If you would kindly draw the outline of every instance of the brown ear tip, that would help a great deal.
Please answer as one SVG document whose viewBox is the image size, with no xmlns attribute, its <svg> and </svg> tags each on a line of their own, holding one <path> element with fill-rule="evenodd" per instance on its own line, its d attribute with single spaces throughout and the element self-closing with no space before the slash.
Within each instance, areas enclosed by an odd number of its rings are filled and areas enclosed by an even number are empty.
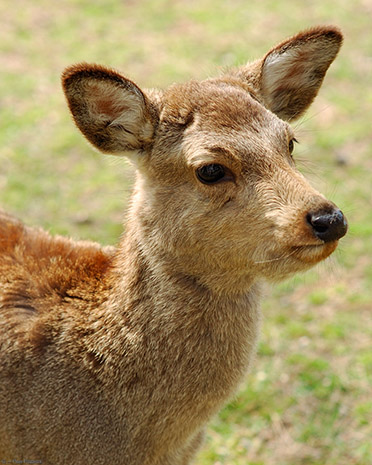
<svg viewBox="0 0 372 465">
<path fill-rule="evenodd" d="M 91 66 L 85 63 L 79 63 L 66 67 L 61 76 L 62 87 L 66 90 L 71 82 L 77 78 L 80 75 L 87 73 Z"/>
<path fill-rule="evenodd" d="M 102 80 L 105 79 L 109 79 L 118 81 L 122 81 L 122 76 L 114 70 L 97 64 L 90 64 L 82 62 L 67 67 L 63 72 L 61 78 L 63 88 L 66 90 L 70 83 L 79 80 L 83 78 L 93 78 Z"/>
<path fill-rule="evenodd" d="M 336 26 L 330 25 L 325 28 L 326 32 L 326 35 L 340 43 L 342 43 L 343 39 L 343 35 L 341 30 L 340 28 Z"/>
<path fill-rule="evenodd" d="M 343 35 L 341 30 L 338 26 L 332 25 L 327 25 L 323 26 L 319 26 L 312 28 L 307 31 L 310 35 L 318 37 L 321 36 L 338 43 L 341 44 L 343 40 Z"/>
</svg>

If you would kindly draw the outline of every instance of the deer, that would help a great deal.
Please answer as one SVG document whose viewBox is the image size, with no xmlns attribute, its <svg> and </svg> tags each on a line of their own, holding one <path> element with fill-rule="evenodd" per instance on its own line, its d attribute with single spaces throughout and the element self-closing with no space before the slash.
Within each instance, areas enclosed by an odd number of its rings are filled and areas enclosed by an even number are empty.
<svg viewBox="0 0 372 465">
<path fill-rule="evenodd" d="M 308 269 L 331 255 L 349 227 L 342 210 L 312 187 L 296 167 L 292 152 L 297 141 L 290 123 L 304 114 L 317 94 L 328 69 L 341 47 L 343 36 L 336 26 L 318 26 L 301 32 L 275 46 L 261 59 L 223 71 L 218 77 L 173 84 L 165 90 L 142 88 L 115 70 L 100 65 L 81 63 L 68 67 L 62 74 L 62 85 L 74 122 L 91 145 L 105 154 L 126 155 L 135 168 L 136 177 L 123 235 L 116 247 L 62 237 L 31 226 L 2 211 L 0 215 L 0 461 L 20 460 L 47 465 L 83 464 L 108 465 L 188 465 L 194 461 L 203 441 L 206 424 L 237 391 L 254 359 L 261 318 L 260 306 L 262 282 L 279 280 Z"/>
</svg>

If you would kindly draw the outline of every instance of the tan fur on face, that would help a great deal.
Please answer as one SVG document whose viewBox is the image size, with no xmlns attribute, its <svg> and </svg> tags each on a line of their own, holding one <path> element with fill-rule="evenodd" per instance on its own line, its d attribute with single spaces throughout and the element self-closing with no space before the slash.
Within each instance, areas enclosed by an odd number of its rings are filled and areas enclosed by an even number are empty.
<svg viewBox="0 0 372 465">
<path fill-rule="evenodd" d="M 6 214 L 0 212 L 0 458 L 39 460 L 45 465 L 83 464 L 120 465 L 189 465 L 201 443 L 205 424 L 233 394 L 250 365 L 254 352 L 260 320 L 260 282 L 264 279 L 276 280 L 309 268 L 333 252 L 342 233 L 327 242 L 319 238 L 309 220 L 311 212 L 334 212 L 335 206 L 312 188 L 297 170 L 288 150 L 295 134 L 285 121 L 300 115 L 309 106 L 339 48 L 343 37 L 335 27 L 308 30 L 278 45 L 261 60 L 228 73 L 219 78 L 174 85 L 163 91 L 144 91 L 117 72 L 100 66 L 81 64 L 70 67 L 63 73 L 63 86 L 73 118 L 85 137 L 100 151 L 120 154 L 128 152 L 138 169 L 125 234 L 117 248 L 102 248 L 94 243 L 74 241 L 28 227 Z M 221 164 L 225 176 L 209 184 L 200 175 L 201 167 Z"/>
</svg>

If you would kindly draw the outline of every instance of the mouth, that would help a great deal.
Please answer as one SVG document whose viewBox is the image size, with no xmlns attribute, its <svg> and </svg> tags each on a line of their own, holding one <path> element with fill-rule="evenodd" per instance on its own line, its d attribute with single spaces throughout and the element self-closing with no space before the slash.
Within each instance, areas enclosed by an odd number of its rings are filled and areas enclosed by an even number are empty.
<svg viewBox="0 0 372 465">
<path fill-rule="evenodd" d="M 280 254 L 276 254 L 264 260 L 256 261 L 255 265 L 265 265 L 273 263 L 286 263 L 286 266 L 290 266 L 292 272 L 303 270 L 313 266 L 325 259 L 334 252 L 338 244 L 338 240 L 330 242 L 321 242 L 310 244 L 305 244 L 294 246 L 289 246 L 286 250 Z"/>
<path fill-rule="evenodd" d="M 334 240 L 336 241 L 318 243 L 318 244 L 303 245 L 299 246 L 295 246 L 291 248 L 291 256 L 292 256 L 298 259 L 302 262 L 310 265 L 315 264 L 325 259 L 334 252 L 338 244 L 338 240 Z"/>
</svg>

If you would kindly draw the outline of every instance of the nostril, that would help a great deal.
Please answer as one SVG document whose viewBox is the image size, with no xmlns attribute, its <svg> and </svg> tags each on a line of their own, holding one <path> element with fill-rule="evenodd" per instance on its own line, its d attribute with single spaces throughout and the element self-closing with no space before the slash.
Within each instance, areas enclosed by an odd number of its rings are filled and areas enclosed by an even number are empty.
<svg viewBox="0 0 372 465">
<path fill-rule="evenodd" d="M 345 235 L 347 231 L 347 222 L 345 217 L 342 212 L 338 209 L 334 209 L 329 212 L 323 210 L 315 212 L 309 212 L 306 216 L 307 223 L 310 225 L 316 237 L 326 242 L 334 241 L 339 239 Z"/>
<path fill-rule="evenodd" d="M 316 232 L 322 233 L 327 231 L 329 224 L 328 216 L 324 215 L 316 216 L 312 214 L 308 214 L 307 216 L 307 220 L 308 222 Z"/>
</svg>

